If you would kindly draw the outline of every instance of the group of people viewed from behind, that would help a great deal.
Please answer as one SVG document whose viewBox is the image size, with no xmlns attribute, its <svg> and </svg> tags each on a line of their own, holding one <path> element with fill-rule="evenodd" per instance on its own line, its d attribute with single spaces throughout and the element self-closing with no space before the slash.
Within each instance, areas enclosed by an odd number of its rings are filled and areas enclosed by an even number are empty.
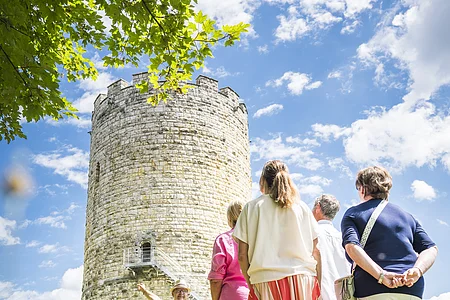
<svg viewBox="0 0 450 300">
<path fill-rule="evenodd" d="M 393 178 L 384 168 L 377 166 L 369 167 L 358 172 L 355 184 L 361 203 L 351 207 L 345 212 L 341 224 L 341 233 L 331 224 L 341 206 L 334 196 L 325 194 L 316 199 L 312 210 L 301 200 L 290 176 L 287 166 L 282 161 L 272 160 L 264 165 L 259 183 L 261 196 L 245 204 L 234 200 L 227 209 L 228 224 L 232 229 L 216 237 L 213 249 L 211 268 L 209 276 L 212 300 L 337 300 L 334 285 L 335 280 L 354 272 L 355 298 L 366 300 L 411 300 L 422 299 L 424 288 L 423 274 L 433 265 L 437 255 L 437 248 L 420 224 L 413 216 L 388 200 Z M 370 230 L 365 230 L 367 223 L 378 206 L 381 211 Z M 363 232 L 369 232 L 366 243 L 361 245 Z"/>
</svg>

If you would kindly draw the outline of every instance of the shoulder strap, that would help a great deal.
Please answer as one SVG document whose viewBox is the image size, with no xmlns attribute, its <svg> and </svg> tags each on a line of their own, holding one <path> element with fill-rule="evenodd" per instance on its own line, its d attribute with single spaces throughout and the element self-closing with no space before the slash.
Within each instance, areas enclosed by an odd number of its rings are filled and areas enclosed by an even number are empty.
<svg viewBox="0 0 450 300">
<path fill-rule="evenodd" d="M 364 248 L 368 238 L 375 223 L 382 210 L 384 209 L 387 204 L 388 200 L 382 200 L 373 212 L 368 222 L 365 227 L 360 243 L 362 248 Z"/>
<path fill-rule="evenodd" d="M 383 199 L 372 213 L 370 218 L 366 225 L 362 235 L 360 243 L 362 248 L 364 248 L 368 238 L 375 223 L 378 217 L 389 201 Z M 356 265 L 353 261 L 352 272 L 352 276 L 356 266 Z"/>
</svg>

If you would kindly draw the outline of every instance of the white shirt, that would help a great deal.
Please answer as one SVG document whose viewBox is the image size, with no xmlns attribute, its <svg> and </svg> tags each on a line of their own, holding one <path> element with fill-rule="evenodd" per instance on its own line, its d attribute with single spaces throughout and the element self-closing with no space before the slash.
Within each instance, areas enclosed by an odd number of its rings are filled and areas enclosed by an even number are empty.
<svg viewBox="0 0 450 300">
<path fill-rule="evenodd" d="M 318 226 L 308 206 L 303 202 L 299 200 L 289 208 L 282 208 L 271 199 L 269 195 L 263 195 L 247 203 L 244 207 L 236 224 L 233 235 L 238 239 L 248 244 L 248 251 L 249 265 L 248 274 L 252 284 L 271 281 L 298 274 L 316 275 L 316 261 L 312 255 L 313 247 L 313 240 L 317 238 Z"/>
<path fill-rule="evenodd" d="M 318 221 L 319 226 L 318 247 L 321 255 L 322 267 L 322 272 L 321 293 L 323 300 L 336 300 L 334 288 L 334 281 L 339 278 L 350 275 L 351 266 L 347 261 L 345 257 L 345 251 L 342 245 L 342 237 L 340 232 L 333 226 L 331 221 L 325 220 Z"/>
</svg>

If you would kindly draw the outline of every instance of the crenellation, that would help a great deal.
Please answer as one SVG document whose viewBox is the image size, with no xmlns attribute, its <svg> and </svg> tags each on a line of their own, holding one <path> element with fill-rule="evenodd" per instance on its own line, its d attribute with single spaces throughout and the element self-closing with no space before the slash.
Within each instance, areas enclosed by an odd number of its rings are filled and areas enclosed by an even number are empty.
<svg viewBox="0 0 450 300">
<path fill-rule="evenodd" d="M 94 101 L 94 107 L 99 106 L 107 97 L 107 95 L 105 94 L 99 94 Z"/>
<path fill-rule="evenodd" d="M 239 104 L 240 98 L 238 94 L 232 89 L 229 87 L 224 87 L 219 90 L 219 92 L 229 98 L 232 102 L 234 106 L 238 106 Z"/>
<path fill-rule="evenodd" d="M 199 75 L 196 80 L 196 84 L 197 86 L 212 90 L 217 91 L 218 91 L 219 87 L 218 86 L 218 81 L 209 77 L 203 75 Z"/>
<path fill-rule="evenodd" d="M 122 79 L 119 79 L 108 86 L 107 89 L 108 90 L 107 95 L 108 97 L 112 97 L 112 96 L 117 94 L 123 89 L 131 85 L 126 81 Z"/>
<path fill-rule="evenodd" d="M 137 73 L 132 75 L 132 83 L 135 87 L 138 83 L 139 84 L 144 81 L 148 81 L 148 73 L 146 72 L 140 72 L 142 73 Z"/>
<path fill-rule="evenodd" d="M 225 211 L 228 202 L 237 198 L 248 201 L 251 191 L 247 113 L 244 105 L 239 105 L 239 96 L 229 88 L 218 90 L 218 81 L 204 76 L 199 76 L 194 87 L 185 95 L 174 94 L 173 99 L 154 107 L 146 102 L 148 95 L 139 93 L 134 85 L 147 77 L 147 73 L 133 74 L 133 86 L 120 79 L 108 88 L 108 95 L 98 97 L 94 106 L 91 140 L 91 156 L 86 217 L 85 267 L 82 299 L 144 299 L 136 290 L 136 281 L 144 282 L 165 300 L 169 298 L 168 291 L 172 282 L 168 275 L 149 267 L 133 269 L 134 274 L 123 266 L 124 249 L 138 247 L 137 240 L 150 230 L 154 235 L 154 246 L 178 263 L 179 267 L 162 266 L 190 282 L 193 290 L 202 299 L 209 299 L 206 275 L 209 269 L 211 249 L 215 237 L 227 229 Z M 100 176 L 96 182 L 95 167 L 100 162 Z"/>
</svg>

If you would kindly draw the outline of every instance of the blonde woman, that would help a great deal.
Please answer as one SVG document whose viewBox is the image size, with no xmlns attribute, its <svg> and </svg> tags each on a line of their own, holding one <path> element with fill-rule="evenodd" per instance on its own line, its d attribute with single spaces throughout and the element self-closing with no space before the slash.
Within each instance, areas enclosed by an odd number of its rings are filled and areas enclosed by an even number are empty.
<svg viewBox="0 0 450 300">
<path fill-rule="evenodd" d="M 243 207 L 243 203 L 239 201 L 233 201 L 228 205 L 227 213 L 228 225 L 230 226 L 231 230 L 221 234 L 216 238 L 213 250 L 211 270 L 208 276 L 210 284 L 212 300 L 247 300 L 248 298 L 249 290 L 244 277 L 241 272 L 238 260 L 238 247 L 236 241 L 233 240 L 232 233 Z"/>
<path fill-rule="evenodd" d="M 260 180 L 260 189 L 263 195 L 245 205 L 236 225 L 233 236 L 239 240 L 239 262 L 244 276 L 250 288 L 250 299 L 267 300 L 271 299 L 314 300 L 318 299 L 320 295 L 319 281 L 321 276 L 320 259 L 320 254 L 317 248 L 318 225 L 309 207 L 303 202 L 299 198 L 288 171 L 288 167 L 282 161 L 274 160 L 266 163 L 263 168 Z"/>
<path fill-rule="evenodd" d="M 424 282 L 423 275 L 432 265 L 436 259 L 437 251 L 436 245 L 430 238 L 416 219 L 411 215 L 392 203 L 388 202 L 376 220 L 363 249 L 360 244 L 360 238 L 369 219 L 375 209 L 383 200 L 387 200 L 392 186 L 392 177 L 386 169 L 378 166 L 374 166 L 359 171 L 355 183 L 361 203 L 348 209 L 344 215 L 341 225 L 344 246 L 349 258 L 358 265 L 355 270 L 355 295 L 358 299 L 385 300 L 410 300 L 421 299 L 424 291 Z"/>
</svg>

